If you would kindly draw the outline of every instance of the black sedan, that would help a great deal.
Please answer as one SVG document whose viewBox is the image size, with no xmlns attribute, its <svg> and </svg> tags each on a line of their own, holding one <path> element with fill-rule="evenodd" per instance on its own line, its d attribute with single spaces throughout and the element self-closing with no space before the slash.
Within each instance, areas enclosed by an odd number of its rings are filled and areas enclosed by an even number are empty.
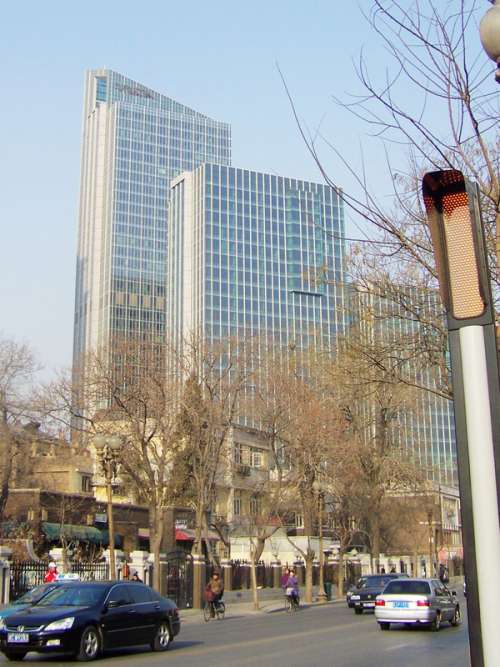
<svg viewBox="0 0 500 667">
<path fill-rule="evenodd" d="M 383 591 L 385 587 L 391 580 L 400 577 L 408 578 L 408 574 L 388 573 L 390 574 L 369 575 L 361 579 L 356 588 L 352 590 L 350 597 L 349 606 L 354 607 L 355 614 L 362 614 L 364 610 L 375 611 L 375 601 L 377 596 Z"/>
<path fill-rule="evenodd" d="M 34 606 L 0 620 L 0 649 L 9 660 L 20 660 L 30 651 L 45 653 L 59 652 L 72 654 L 82 661 L 88 661 L 97 657 L 104 649 L 147 644 L 155 651 L 165 651 L 180 629 L 180 619 L 175 604 L 141 583 L 117 582 L 82 582 L 60 585 L 48 594 Z"/>
</svg>

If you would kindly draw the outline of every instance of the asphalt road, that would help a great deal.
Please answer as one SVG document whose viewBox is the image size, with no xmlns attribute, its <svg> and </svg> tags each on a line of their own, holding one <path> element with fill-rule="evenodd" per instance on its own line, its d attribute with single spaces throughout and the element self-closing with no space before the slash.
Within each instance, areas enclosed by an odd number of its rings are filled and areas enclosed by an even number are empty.
<svg viewBox="0 0 500 667">
<path fill-rule="evenodd" d="M 139 649 L 107 653 L 97 664 L 109 667 L 176 667 L 181 665 L 192 667 L 266 666 L 281 667 L 407 667 L 470 667 L 466 621 L 455 629 L 445 624 L 437 634 L 424 628 L 393 629 L 389 632 L 380 632 L 372 614 L 357 616 L 343 604 L 305 608 L 292 616 L 280 611 L 246 615 L 238 614 L 237 606 L 229 609 L 225 620 L 202 623 L 197 614 L 185 619 L 180 633 L 167 652 L 159 654 Z M 60 658 L 31 654 L 23 661 L 50 665 L 75 664 Z"/>
</svg>

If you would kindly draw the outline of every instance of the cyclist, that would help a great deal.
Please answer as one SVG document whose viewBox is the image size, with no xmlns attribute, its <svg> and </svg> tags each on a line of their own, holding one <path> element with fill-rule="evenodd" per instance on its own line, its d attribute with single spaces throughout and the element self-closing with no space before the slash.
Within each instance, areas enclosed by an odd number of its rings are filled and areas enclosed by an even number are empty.
<svg viewBox="0 0 500 667">
<path fill-rule="evenodd" d="M 290 569 L 289 576 L 287 581 L 285 590 L 287 598 L 289 598 L 292 604 L 299 606 L 299 589 L 298 580 L 293 569 Z"/>
<path fill-rule="evenodd" d="M 215 571 L 206 586 L 205 591 L 205 597 L 207 601 L 210 605 L 210 615 L 212 618 L 215 617 L 215 611 L 219 603 L 222 598 L 224 591 L 224 586 L 219 574 L 217 571 Z"/>
</svg>

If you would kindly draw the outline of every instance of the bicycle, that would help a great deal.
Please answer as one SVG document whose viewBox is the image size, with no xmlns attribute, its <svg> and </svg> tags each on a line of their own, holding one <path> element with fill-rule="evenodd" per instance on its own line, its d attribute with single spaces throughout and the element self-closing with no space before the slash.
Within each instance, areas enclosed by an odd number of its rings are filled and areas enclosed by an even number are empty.
<svg viewBox="0 0 500 667">
<path fill-rule="evenodd" d="M 293 613 L 298 611 L 299 609 L 299 599 L 297 596 L 291 595 L 286 595 L 285 600 L 285 611 L 288 613 Z"/>
<path fill-rule="evenodd" d="M 220 620 L 224 619 L 225 613 L 225 604 L 222 599 L 214 602 L 209 601 L 205 601 L 203 609 L 203 614 L 205 622 L 209 622 L 211 619 L 215 619 Z"/>
</svg>

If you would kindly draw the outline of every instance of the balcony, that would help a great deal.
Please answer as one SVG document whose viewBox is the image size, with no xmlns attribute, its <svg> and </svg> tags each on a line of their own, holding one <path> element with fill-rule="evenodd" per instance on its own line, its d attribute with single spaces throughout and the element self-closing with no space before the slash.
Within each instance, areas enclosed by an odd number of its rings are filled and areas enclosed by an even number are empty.
<svg viewBox="0 0 500 667">
<path fill-rule="evenodd" d="M 241 476 L 246 477 L 250 476 L 251 472 L 251 468 L 250 466 L 245 464 L 244 464 L 239 463 L 235 464 L 234 469 L 235 473 Z"/>
</svg>

